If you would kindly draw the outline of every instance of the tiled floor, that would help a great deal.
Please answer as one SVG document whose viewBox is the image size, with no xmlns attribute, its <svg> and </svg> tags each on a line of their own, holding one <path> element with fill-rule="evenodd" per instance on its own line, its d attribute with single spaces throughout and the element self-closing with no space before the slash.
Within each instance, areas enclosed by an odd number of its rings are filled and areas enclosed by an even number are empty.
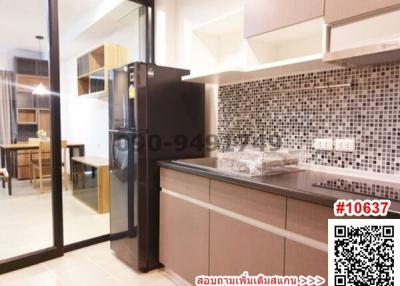
<svg viewBox="0 0 400 286">
<path fill-rule="evenodd" d="M 50 192 L 51 185 L 48 179 L 45 184 L 45 192 L 42 194 L 27 181 L 19 181 L 13 180 L 13 195 L 9 196 L 6 189 L 0 188 L 0 231 L 0 260 L 42 249 L 53 245 L 52 218 L 51 193 Z M 109 233 L 109 214 L 99 214 L 94 210 L 74 197 L 71 190 L 63 192 L 64 234 L 65 243 L 68 244 Z"/>
<path fill-rule="evenodd" d="M 110 249 L 109 242 L 99 244 L 72 252 L 66 253 L 64 257 L 56 259 L 40 264 L 6 274 L 0 275 L 0 286 L 51 286 L 55 285 L 60 286 L 120 286 L 127 285 L 136 286 L 174 286 L 175 284 L 168 279 L 162 270 L 156 270 L 145 274 L 136 272 L 115 257 Z"/>
</svg>

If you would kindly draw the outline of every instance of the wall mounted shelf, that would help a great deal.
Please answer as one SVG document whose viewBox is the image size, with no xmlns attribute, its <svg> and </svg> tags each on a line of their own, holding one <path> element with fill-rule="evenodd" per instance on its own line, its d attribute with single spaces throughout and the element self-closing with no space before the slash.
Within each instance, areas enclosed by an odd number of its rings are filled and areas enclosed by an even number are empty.
<svg viewBox="0 0 400 286">
<path fill-rule="evenodd" d="M 190 68 L 191 74 L 182 78 L 183 81 L 223 85 L 234 83 L 305 72 L 327 70 L 341 68 L 336 65 L 323 62 L 323 55 L 325 47 L 324 43 L 326 28 L 322 17 L 310 20 L 246 39 L 243 34 L 244 24 L 244 17 L 243 10 L 237 10 L 192 29 L 192 59 Z"/>
<path fill-rule="evenodd" d="M 271 63 L 241 69 L 221 71 L 213 73 L 198 75 L 190 75 L 182 77 L 182 81 L 194 82 L 198 83 L 223 85 L 243 82 L 286 75 L 297 74 L 305 71 L 310 72 L 325 70 L 337 69 L 341 67 L 331 64 L 322 62 L 323 57 L 322 53 L 286 60 L 278 61 Z"/>
<path fill-rule="evenodd" d="M 127 63 L 128 59 L 128 49 L 120 45 L 112 44 L 105 44 L 92 50 L 78 58 L 77 62 L 78 82 L 78 96 L 84 96 L 101 93 L 106 94 L 108 93 L 108 81 L 106 80 L 108 73 L 108 71 L 112 69 Z"/>
</svg>

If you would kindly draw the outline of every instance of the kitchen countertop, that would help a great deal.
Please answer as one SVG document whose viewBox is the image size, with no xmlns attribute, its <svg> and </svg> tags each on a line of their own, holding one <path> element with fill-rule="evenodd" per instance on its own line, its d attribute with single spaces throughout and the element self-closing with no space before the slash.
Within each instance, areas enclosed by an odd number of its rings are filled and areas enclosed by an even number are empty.
<svg viewBox="0 0 400 286">
<path fill-rule="evenodd" d="M 282 174 L 258 177 L 239 176 L 216 170 L 207 169 L 193 165 L 179 163 L 174 161 L 160 161 L 158 166 L 170 169 L 183 172 L 201 176 L 247 187 L 258 190 L 285 196 L 292 198 L 311 202 L 331 207 L 333 206 L 337 199 L 373 199 L 373 197 L 359 194 L 340 191 L 313 186 L 313 184 L 318 182 L 340 178 L 357 181 L 363 183 L 369 183 L 382 184 L 395 187 L 400 188 L 400 184 L 372 180 L 354 177 L 307 170 Z M 394 218 L 400 218 L 400 202 L 393 200 L 387 217 Z"/>
</svg>

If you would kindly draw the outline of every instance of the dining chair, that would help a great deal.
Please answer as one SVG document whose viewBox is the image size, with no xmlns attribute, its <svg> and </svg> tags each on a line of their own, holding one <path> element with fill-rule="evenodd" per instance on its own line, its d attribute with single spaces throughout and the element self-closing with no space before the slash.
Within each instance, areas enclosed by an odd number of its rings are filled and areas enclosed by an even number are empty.
<svg viewBox="0 0 400 286">
<path fill-rule="evenodd" d="M 40 192 L 43 193 L 43 182 L 44 176 L 47 176 L 51 174 L 51 161 L 50 157 L 51 149 L 50 141 L 41 141 L 31 140 L 31 142 L 38 142 L 39 146 L 37 154 L 31 152 L 30 162 L 31 170 L 30 174 L 31 176 L 30 180 L 32 184 L 32 178 L 35 186 L 36 186 L 37 174 L 39 178 Z"/>
<path fill-rule="evenodd" d="M 48 172 L 49 176 L 51 172 L 51 162 L 49 154 L 50 154 L 50 141 L 46 140 L 44 141 L 38 138 L 29 138 L 29 142 L 34 142 L 39 144 L 39 153 L 31 153 L 31 184 L 33 179 L 36 186 L 36 179 L 37 175 L 39 175 L 40 185 L 41 183 L 40 191 L 43 192 L 43 185 L 42 181 L 43 177 L 43 171 L 41 176 L 40 173 L 40 169 Z M 68 190 L 69 183 L 67 169 L 67 151 L 68 149 L 67 144 L 67 140 L 62 140 L 61 143 L 62 157 L 62 161 L 61 165 L 62 165 L 64 185 L 65 190 Z M 32 160 L 34 154 L 38 154 L 37 155 L 38 160 Z M 43 161 L 42 162 L 42 168 L 38 167 L 39 160 Z M 46 150 L 40 155 L 40 150 L 43 150 L 44 145 Z M 37 168 L 39 170 L 39 174 L 35 173 Z M 48 144 L 47 147 L 46 144 L 42 144 L 43 142 Z"/>
</svg>

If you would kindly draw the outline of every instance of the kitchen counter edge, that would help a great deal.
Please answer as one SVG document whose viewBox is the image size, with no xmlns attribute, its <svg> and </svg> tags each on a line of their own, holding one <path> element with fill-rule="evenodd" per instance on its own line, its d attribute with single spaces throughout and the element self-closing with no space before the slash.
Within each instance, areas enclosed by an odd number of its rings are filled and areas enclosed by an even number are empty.
<svg viewBox="0 0 400 286">
<path fill-rule="evenodd" d="M 251 177 L 240 177 L 216 171 L 215 172 L 192 166 L 180 164 L 172 161 L 157 161 L 159 167 L 165 168 L 177 171 L 209 178 L 257 190 L 284 196 L 295 199 L 301 200 L 326 206 L 333 208 L 335 202 L 339 199 L 344 199 L 343 197 L 335 196 L 329 196 L 322 193 L 327 191 L 321 191 L 321 194 L 313 193 L 310 192 L 301 188 L 291 188 L 278 184 L 276 178 L 273 178 L 275 182 L 267 183 L 258 181 Z M 392 208 L 390 209 L 386 218 L 400 218 L 400 203 L 392 203 Z M 353 195 L 355 199 L 371 199 L 371 197 L 367 197 L 362 195 L 345 193 L 345 192 L 332 191 L 332 193 L 341 193 L 346 194 L 346 198 L 347 200 L 349 195 Z M 308 170 L 307 172 L 316 173 L 317 175 L 318 172 Z M 310 181 L 310 188 L 312 183 Z"/>
</svg>

